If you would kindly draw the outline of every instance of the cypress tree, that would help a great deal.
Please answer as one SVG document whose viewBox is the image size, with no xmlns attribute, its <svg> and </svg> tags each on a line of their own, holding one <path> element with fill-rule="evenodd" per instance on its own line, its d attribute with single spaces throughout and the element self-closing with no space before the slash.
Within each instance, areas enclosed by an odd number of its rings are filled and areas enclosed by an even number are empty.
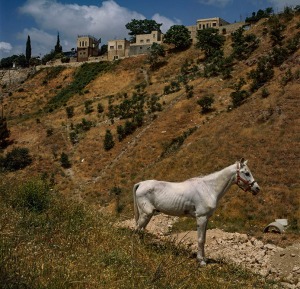
<svg viewBox="0 0 300 289">
<path fill-rule="evenodd" d="M 26 59 L 28 65 L 31 58 L 31 40 L 29 34 L 27 39 L 26 46 Z"/>
<path fill-rule="evenodd" d="M 60 39 L 59 34 L 58 32 L 57 38 L 57 42 L 55 46 L 55 53 L 61 53 L 62 51 L 62 46 L 60 44 Z"/>
</svg>

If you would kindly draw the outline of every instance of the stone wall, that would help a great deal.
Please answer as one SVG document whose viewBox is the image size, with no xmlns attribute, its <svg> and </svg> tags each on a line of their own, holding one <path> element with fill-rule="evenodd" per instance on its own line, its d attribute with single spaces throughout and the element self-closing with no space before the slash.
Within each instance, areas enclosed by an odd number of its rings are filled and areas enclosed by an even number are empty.
<svg viewBox="0 0 300 289">
<path fill-rule="evenodd" d="M 35 73 L 35 68 L 24 68 L 22 69 L 16 69 L 0 70 L 0 84 L 1 86 L 5 85 L 9 85 L 16 84 L 20 83 L 24 81 L 31 75 Z"/>
</svg>

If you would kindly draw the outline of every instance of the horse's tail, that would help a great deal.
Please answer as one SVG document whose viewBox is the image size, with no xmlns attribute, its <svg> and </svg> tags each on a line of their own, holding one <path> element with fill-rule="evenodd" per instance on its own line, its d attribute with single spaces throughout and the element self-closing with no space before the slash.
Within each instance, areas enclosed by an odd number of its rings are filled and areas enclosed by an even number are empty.
<svg viewBox="0 0 300 289">
<path fill-rule="evenodd" d="M 141 183 L 138 183 L 134 185 L 133 189 L 133 193 L 134 207 L 134 213 L 136 224 L 139 218 L 139 211 L 136 200 L 136 192 L 140 184 Z"/>
</svg>

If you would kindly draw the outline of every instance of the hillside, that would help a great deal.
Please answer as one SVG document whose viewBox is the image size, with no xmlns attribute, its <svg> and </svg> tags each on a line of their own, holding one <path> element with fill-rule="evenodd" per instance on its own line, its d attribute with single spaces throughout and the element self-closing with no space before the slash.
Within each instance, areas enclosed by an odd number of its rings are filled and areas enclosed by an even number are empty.
<svg viewBox="0 0 300 289">
<path fill-rule="evenodd" d="M 51 68 L 43 69 L 17 86 L 2 87 L 4 113 L 8 120 L 11 144 L 2 151 L 3 156 L 16 147 L 27 147 L 34 162 L 22 170 L 3 174 L 1 178 L 15 177 L 21 180 L 44 175 L 52 179 L 58 191 L 68 197 L 83 201 L 98 208 L 106 208 L 111 212 L 118 211 L 121 218 L 129 218 L 133 215 L 131 190 L 134 183 L 147 179 L 157 179 L 173 181 L 181 181 L 195 176 L 208 174 L 231 164 L 243 157 L 249 160 L 249 167 L 262 188 L 261 193 L 254 198 L 250 193 L 245 193 L 233 186 L 221 202 L 220 207 L 213 218 L 211 225 L 233 231 L 237 230 L 252 234 L 259 233 L 265 225 L 277 218 L 287 218 L 291 226 L 291 236 L 297 231 L 299 214 L 299 110 L 299 76 L 300 52 L 299 47 L 280 64 L 274 67 L 274 76 L 261 87 L 253 92 L 242 105 L 232 109 L 228 109 L 232 101 L 230 95 L 241 78 L 246 79 L 245 90 L 250 88 L 249 72 L 257 67 L 260 57 L 270 54 L 272 46 L 267 20 L 262 20 L 246 32 L 255 34 L 260 40 L 258 48 L 245 60 L 235 61 L 230 79 L 223 79 L 222 75 L 211 77 L 202 77 L 204 53 L 194 47 L 182 52 L 168 51 L 164 65 L 152 72 L 146 61 L 146 56 L 124 59 L 101 72 L 78 92 L 72 91 L 65 105 L 49 109 L 49 102 L 72 84 L 78 68 Z M 142 124 L 122 140 L 118 141 L 117 127 L 124 124 L 128 119 L 116 116 L 113 121 L 108 116 L 110 105 L 118 105 L 126 99 L 130 100 L 133 94 L 144 95 L 146 113 Z M 286 27 L 283 33 L 285 43 L 298 35 L 300 16 L 296 14 L 291 20 L 281 19 Z M 193 97 L 188 98 L 185 85 L 181 83 L 178 91 L 166 94 L 165 88 L 186 73 L 187 85 L 193 88 Z M 205 96 L 210 96 L 214 98 L 213 111 L 203 114 L 197 101 Z M 76 125 L 80 125 L 83 119 L 92 123 L 91 127 L 78 133 L 76 142 L 72 144 L 70 134 Z M 103 145 L 107 129 L 112 133 L 116 145 L 106 152 Z M 67 154 L 71 163 L 71 168 L 65 169 L 61 166 L 60 157 L 63 152 Z M 231 37 L 227 36 L 224 49 L 225 55 L 231 54 Z M 74 117 L 67 118 L 66 107 L 74 107 Z M 92 108 L 90 112 L 86 113 L 87 100 Z M 96 112 L 99 104 L 104 108 L 104 112 Z M 269 91 L 265 97 L 263 91 Z"/>
</svg>

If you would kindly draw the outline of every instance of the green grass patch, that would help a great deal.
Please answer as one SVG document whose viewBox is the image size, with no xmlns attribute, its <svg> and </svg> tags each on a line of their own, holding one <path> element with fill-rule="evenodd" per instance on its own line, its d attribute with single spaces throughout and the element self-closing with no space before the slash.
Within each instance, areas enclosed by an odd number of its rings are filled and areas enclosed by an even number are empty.
<svg viewBox="0 0 300 289">
<path fill-rule="evenodd" d="M 110 62 L 100 62 L 96 63 L 85 63 L 79 67 L 74 76 L 74 80 L 66 87 L 62 89 L 50 100 L 45 108 L 46 112 L 51 112 L 60 107 L 67 104 L 68 100 L 77 93 L 81 93 L 86 86 L 93 80 L 97 77 L 98 74 L 106 72 L 113 68 L 115 64 Z"/>
<path fill-rule="evenodd" d="M 50 67 L 45 68 L 46 72 L 46 74 L 43 80 L 44 85 L 45 84 L 49 81 L 57 77 L 60 73 L 66 69 L 66 67 L 62 66 L 55 66 L 53 67 L 52 67 L 48 68 Z"/>
</svg>

